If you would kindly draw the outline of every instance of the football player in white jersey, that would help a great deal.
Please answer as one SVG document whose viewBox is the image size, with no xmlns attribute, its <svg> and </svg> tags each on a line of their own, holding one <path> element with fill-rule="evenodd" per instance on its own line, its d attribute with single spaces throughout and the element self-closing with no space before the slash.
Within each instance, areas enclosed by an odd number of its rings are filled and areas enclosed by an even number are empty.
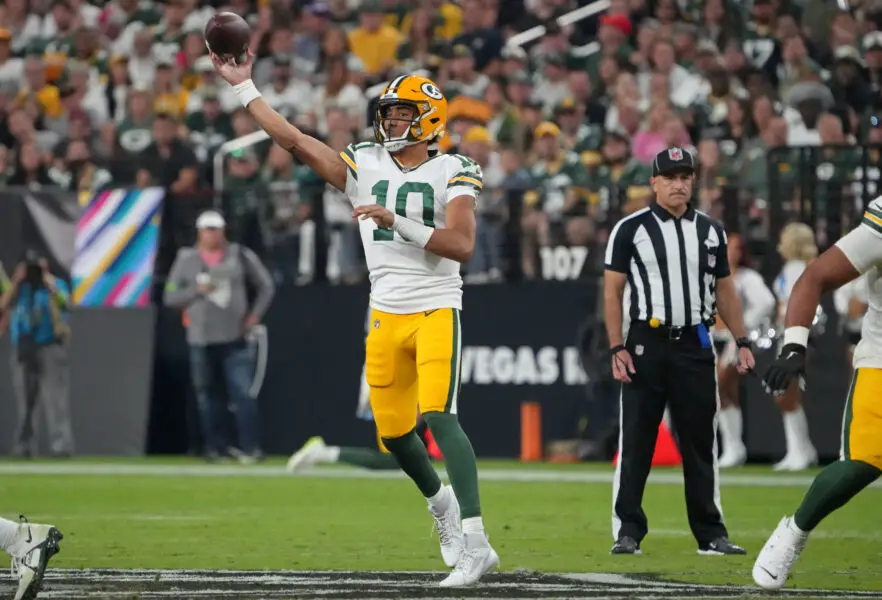
<svg viewBox="0 0 882 600">
<path fill-rule="evenodd" d="M 469 260 L 475 247 L 476 201 L 483 184 L 481 168 L 464 156 L 439 154 L 433 149 L 446 132 L 447 101 L 435 83 L 421 76 L 405 75 L 390 82 L 379 98 L 375 125 L 376 141 L 354 144 L 339 153 L 290 124 L 263 100 L 251 80 L 252 53 L 246 62 L 240 65 L 211 56 L 217 71 L 233 88 L 241 102 L 276 143 L 290 151 L 332 185 L 346 192 L 358 219 L 371 281 L 371 322 L 366 347 L 366 377 L 370 386 L 370 401 L 375 422 L 384 444 L 425 496 L 439 532 L 443 561 L 454 570 L 440 585 L 447 587 L 473 584 L 500 562 L 485 533 L 481 514 L 476 461 L 471 444 L 459 424 L 457 415 L 461 364 L 461 336 L 460 317 L 462 290 L 460 264 Z M 444 457 L 452 487 L 442 485 L 423 444 L 414 431 L 418 409 L 428 425 Z"/>
<path fill-rule="evenodd" d="M 878 268 L 882 263 L 882 196 L 872 202 L 864 214 L 860 225 L 809 264 L 792 289 L 786 311 L 786 326 L 781 354 L 764 376 L 765 389 L 778 396 L 805 377 L 805 355 L 811 326 L 822 295 L 838 288 L 866 273 L 869 308 L 862 323 L 862 337 L 855 350 L 853 360 L 854 374 L 844 409 L 840 460 L 827 466 L 816 478 L 793 516 L 783 518 L 757 557 L 753 570 L 753 577 L 757 584 L 768 589 L 778 589 L 784 586 L 793 564 L 803 549 L 810 533 L 825 517 L 845 504 L 882 474 L 882 412 L 879 407 L 882 390 L 882 274 Z"/>
</svg>

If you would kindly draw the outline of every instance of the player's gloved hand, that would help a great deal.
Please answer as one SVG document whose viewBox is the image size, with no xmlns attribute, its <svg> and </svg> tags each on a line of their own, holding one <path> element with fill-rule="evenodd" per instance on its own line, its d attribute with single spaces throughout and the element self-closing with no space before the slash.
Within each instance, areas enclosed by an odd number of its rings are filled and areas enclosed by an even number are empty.
<svg viewBox="0 0 882 600">
<path fill-rule="evenodd" d="M 763 379 L 763 385 L 767 393 L 777 396 L 783 394 L 794 380 L 798 378 L 800 387 L 804 389 L 804 379 L 806 359 L 806 347 L 800 344 L 790 343 L 783 347 L 779 356 L 768 369 Z"/>
</svg>

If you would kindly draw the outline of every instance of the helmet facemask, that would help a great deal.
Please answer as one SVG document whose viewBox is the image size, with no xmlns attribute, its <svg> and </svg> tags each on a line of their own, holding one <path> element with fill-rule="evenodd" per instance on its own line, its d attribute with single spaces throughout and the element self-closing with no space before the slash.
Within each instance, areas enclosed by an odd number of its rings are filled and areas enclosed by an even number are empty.
<svg viewBox="0 0 882 600">
<path fill-rule="evenodd" d="M 422 123 L 424 119 L 432 114 L 436 110 L 428 102 L 423 103 L 397 98 L 391 98 L 379 101 L 375 123 L 375 134 L 378 141 L 390 152 L 396 152 L 408 146 L 427 141 L 431 143 L 437 140 L 433 137 L 429 139 L 424 138 Z M 386 130 L 384 122 L 395 121 L 404 122 L 408 124 L 404 134 L 393 138 Z M 406 106 L 414 109 L 414 116 L 410 120 L 397 117 L 391 117 L 387 116 L 395 106 Z"/>
</svg>

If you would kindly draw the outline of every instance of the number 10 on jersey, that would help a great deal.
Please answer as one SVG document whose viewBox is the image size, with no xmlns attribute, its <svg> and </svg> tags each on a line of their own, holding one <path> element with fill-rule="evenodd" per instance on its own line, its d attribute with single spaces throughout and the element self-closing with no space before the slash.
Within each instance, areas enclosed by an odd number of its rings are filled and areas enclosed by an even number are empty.
<svg viewBox="0 0 882 600">
<path fill-rule="evenodd" d="M 395 214 L 407 219 L 407 206 L 409 194 L 421 194 L 421 199 L 423 224 L 434 228 L 434 190 L 430 184 L 423 182 L 406 182 L 398 190 L 395 196 L 395 204 L 394 209 L 387 204 L 390 180 L 380 180 L 371 188 L 371 194 L 377 198 L 377 204 L 389 210 L 394 210 Z M 379 242 L 393 241 L 394 230 L 390 228 L 378 228 L 373 233 L 373 240 Z"/>
</svg>

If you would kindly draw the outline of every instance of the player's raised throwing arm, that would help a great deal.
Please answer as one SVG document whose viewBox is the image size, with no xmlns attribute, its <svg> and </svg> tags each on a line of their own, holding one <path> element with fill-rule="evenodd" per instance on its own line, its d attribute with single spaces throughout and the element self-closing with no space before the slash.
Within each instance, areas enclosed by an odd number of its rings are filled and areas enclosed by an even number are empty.
<svg viewBox="0 0 882 600">
<path fill-rule="evenodd" d="M 210 55 L 216 70 L 233 88 L 240 100 L 264 131 L 266 131 L 277 144 L 294 154 L 323 178 L 327 182 L 338 189 L 345 191 L 347 171 L 346 164 L 338 153 L 320 141 L 304 133 L 289 122 L 265 102 L 251 80 L 251 76 L 254 54 L 249 49 L 247 62 L 239 65 L 232 61 L 225 62 L 215 54 Z"/>
</svg>

